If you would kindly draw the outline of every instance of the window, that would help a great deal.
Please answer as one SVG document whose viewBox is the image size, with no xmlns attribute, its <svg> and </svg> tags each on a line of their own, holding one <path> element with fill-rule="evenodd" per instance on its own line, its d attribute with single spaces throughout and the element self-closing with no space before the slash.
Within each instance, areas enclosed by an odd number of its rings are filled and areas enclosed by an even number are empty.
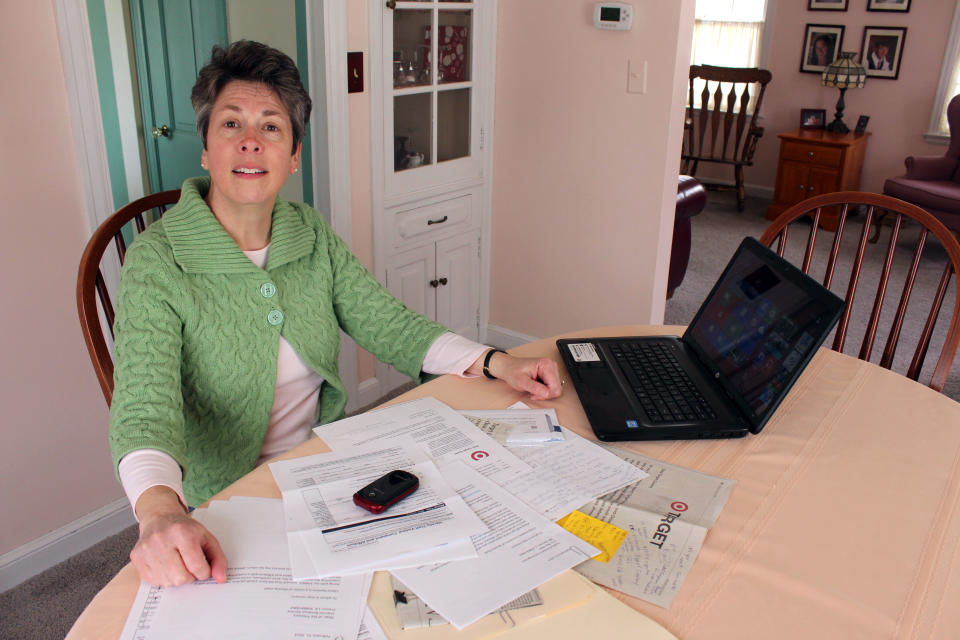
<svg viewBox="0 0 960 640">
<path fill-rule="evenodd" d="M 772 6 L 776 0 L 696 0 L 695 23 L 691 55 L 691 64 L 703 64 L 732 67 L 765 67 L 768 45 L 764 37 L 764 23 L 772 18 Z M 703 80 L 696 80 L 694 90 L 697 95 L 703 90 Z M 708 108 L 713 108 L 713 92 L 716 87 L 711 87 Z M 756 97 L 752 96 L 747 110 L 752 112 Z"/>
<path fill-rule="evenodd" d="M 762 34 L 767 11 L 767 0 L 696 0 L 695 24 L 691 57 L 691 64 L 704 64 L 733 67 L 758 67 L 765 58 L 761 54 L 763 47 Z"/>
<path fill-rule="evenodd" d="M 927 134 L 925 136 L 928 142 L 936 142 L 949 143 L 949 129 L 946 117 L 946 108 L 951 99 L 960 92 L 960 3 L 958 3 L 955 13 L 948 43 L 944 56 L 940 79 Z"/>
</svg>

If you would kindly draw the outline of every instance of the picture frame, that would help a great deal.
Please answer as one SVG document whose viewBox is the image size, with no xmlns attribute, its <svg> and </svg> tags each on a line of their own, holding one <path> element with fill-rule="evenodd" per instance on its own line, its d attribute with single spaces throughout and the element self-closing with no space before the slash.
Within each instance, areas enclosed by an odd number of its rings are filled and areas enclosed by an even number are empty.
<svg viewBox="0 0 960 640">
<path fill-rule="evenodd" d="M 800 72 L 821 74 L 826 68 L 837 56 L 842 48 L 845 25 L 806 24 L 805 29 L 804 45 L 801 54 Z"/>
<path fill-rule="evenodd" d="M 866 130 L 867 124 L 869 120 L 869 116 L 865 115 L 860 115 L 857 122 L 854 132 L 858 134 L 863 134 Z"/>
<path fill-rule="evenodd" d="M 800 114 L 800 129 L 824 129 L 826 122 L 826 109 L 801 108 Z"/>
<path fill-rule="evenodd" d="M 808 0 L 808 11 L 847 11 L 849 0 Z"/>
<path fill-rule="evenodd" d="M 912 0 L 867 0 L 867 11 L 878 12 L 898 12 L 905 13 L 909 11 Z"/>
<path fill-rule="evenodd" d="M 899 27 L 865 26 L 861 46 L 861 63 L 866 70 L 866 75 L 873 78 L 898 79 L 907 28 Z"/>
</svg>

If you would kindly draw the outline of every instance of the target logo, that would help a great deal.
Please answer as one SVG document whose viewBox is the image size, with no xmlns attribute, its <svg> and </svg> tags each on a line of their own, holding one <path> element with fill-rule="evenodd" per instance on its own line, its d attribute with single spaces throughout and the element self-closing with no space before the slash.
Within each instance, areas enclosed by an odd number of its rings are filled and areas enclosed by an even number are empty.
<svg viewBox="0 0 960 640">
<path fill-rule="evenodd" d="M 671 509 L 676 512 L 681 513 L 687 511 L 689 507 L 686 503 L 680 501 L 676 501 L 671 504 Z"/>
<path fill-rule="evenodd" d="M 478 450 L 473 452 L 470 456 L 472 460 L 477 461 L 487 457 L 489 457 L 489 453 L 482 450 Z"/>
</svg>

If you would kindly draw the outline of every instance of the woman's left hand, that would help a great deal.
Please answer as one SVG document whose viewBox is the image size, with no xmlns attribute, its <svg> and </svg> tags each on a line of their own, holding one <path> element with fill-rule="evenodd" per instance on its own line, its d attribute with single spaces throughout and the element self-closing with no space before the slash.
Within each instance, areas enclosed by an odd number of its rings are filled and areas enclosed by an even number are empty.
<svg viewBox="0 0 960 640">
<path fill-rule="evenodd" d="M 558 397 L 563 393 L 557 364 L 549 358 L 523 358 L 500 352 L 494 352 L 490 358 L 488 365 L 488 369 L 493 376 L 504 381 L 513 388 L 530 394 L 532 400 L 546 400 Z M 470 368 L 472 373 L 482 374 L 483 356 Z"/>
</svg>

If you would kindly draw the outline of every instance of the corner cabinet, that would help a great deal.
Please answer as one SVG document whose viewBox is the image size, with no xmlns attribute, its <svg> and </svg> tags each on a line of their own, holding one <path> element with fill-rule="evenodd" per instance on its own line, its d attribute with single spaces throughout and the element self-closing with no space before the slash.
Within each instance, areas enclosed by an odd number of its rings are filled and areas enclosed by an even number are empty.
<svg viewBox="0 0 960 640">
<path fill-rule="evenodd" d="M 417 311 L 476 341 L 485 340 L 490 192 L 490 145 L 492 124 L 496 2 L 442 1 L 434 0 L 396 1 L 370 0 L 371 174 L 375 276 L 397 297 Z M 377 379 L 383 394 L 409 380 L 391 367 L 377 363 Z"/>
</svg>

